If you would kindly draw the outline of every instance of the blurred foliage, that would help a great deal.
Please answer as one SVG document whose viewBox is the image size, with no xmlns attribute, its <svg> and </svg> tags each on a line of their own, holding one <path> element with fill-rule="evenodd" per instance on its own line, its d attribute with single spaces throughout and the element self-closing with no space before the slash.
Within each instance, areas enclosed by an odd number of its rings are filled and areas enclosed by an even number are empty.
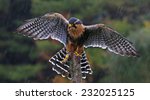
<svg viewBox="0 0 150 100">
<path fill-rule="evenodd" d="M 16 82 L 24 81 L 28 82 L 30 79 L 27 78 L 31 77 L 35 77 L 36 74 L 41 71 L 42 68 L 41 65 L 15 65 L 17 66 L 8 65 L 6 66 L 0 65 L 0 75 L 2 80 L 1 80 L 2 82 L 6 80 L 10 81 L 11 82 L 18 81 Z"/>
<path fill-rule="evenodd" d="M 114 0 L 96 0 L 0 0 L 0 82 L 71 82 L 65 78 L 63 78 L 51 70 L 52 66 L 48 61 L 50 58 L 52 56 L 64 46 L 58 42 L 51 39 L 42 41 L 34 41 L 33 39 L 25 37 L 18 35 L 15 31 L 18 26 L 26 19 L 37 17 L 49 12 L 58 12 L 62 14 L 67 18 L 74 16 L 80 18 L 84 24 L 89 25 L 87 24 L 103 23 L 112 28 L 116 30 L 121 34 L 126 37 L 134 43 L 140 54 L 140 58 L 124 57 L 120 56 L 112 53 L 108 51 L 97 48 L 90 48 L 86 49 L 87 55 L 91 65 L 94 72 L 93 75 L 89 75 L 85 82 L 150 82 L 150 59 L 149 55 L 150 47 L 150 0 Z"/>
<path fill-rule="evenodd" d="M 134 25 L 134 26 L 130 23 L 126 22 L 128 21 L 124 19 L 122 20 L 108 20 L 104 23 L 107 25 L 109 25 L 109 27 L 116 29 L 116 30 L 125 36 L 129 35 L 129 32 L 133 30 L 136 30 L 134 29 L 138 26 Z"/>
<path fill-rule="evenodd" d="M 5 14 L 8 10 L 9 5 L 9 1 L 7 0 L 0 0 L 0 12 L 5 12 Z"/>
</svg>

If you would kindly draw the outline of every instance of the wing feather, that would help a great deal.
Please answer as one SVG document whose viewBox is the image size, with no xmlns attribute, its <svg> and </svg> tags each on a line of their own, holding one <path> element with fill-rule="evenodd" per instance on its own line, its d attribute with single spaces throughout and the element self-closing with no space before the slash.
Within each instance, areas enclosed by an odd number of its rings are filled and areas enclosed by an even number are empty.
<svg viewBox="0 0 150 100">
<path fill-rule="evenodd" d="M 116 31 L 115 31 L 112 29 L 108 27 L 107 27 L 103 24 L 97 24 L 95 25 L 85 26 L 86 31 L 85 32 L 88 36 L 87 40 L 85 41 L 84 45 L 86 48 L 89 47 L 99 47 L 104 49 L 108 49 L 108 50 L 117 54 L 119 54 L 123 56 L 125 55 L 130 56 L 138 56 L 136 49 L 134 47 L 131 42 L 122 36 Z"/>
<path fill-rule="evenodd" d="M 68 22 L 62 15 L 58 13 L 54 13 L 52 14 L 48 13 L 43 16 L 27 20 L 26 21 L 25 23 L 18 28 L 17 27 L 17 32 L 19 32 L 19 33 L 32 38 L 36 40 L 41 40 L 51 38 L 59 41 L 65 45 L 66 45 L 67 32 L 67 28 Z"/>
</svg>

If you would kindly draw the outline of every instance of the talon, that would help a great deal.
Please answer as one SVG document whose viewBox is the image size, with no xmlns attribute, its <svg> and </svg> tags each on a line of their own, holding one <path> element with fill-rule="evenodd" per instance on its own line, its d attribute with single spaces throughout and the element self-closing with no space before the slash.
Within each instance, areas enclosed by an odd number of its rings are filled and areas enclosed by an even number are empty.
<svg viewBox="0 0 150 100">
<path fill-rule="evenodd" d="M 75 55 L 78 56 L 82 57 L 83 56 L 78 53 L 78 52 L 74 52 Z"/>
<path fill-rule="evenodd" d="M 67 54 L 63 60 L 60 62 L 64 63 L 68 60 L 69 56 L 69 54 Z"/>
</svg>

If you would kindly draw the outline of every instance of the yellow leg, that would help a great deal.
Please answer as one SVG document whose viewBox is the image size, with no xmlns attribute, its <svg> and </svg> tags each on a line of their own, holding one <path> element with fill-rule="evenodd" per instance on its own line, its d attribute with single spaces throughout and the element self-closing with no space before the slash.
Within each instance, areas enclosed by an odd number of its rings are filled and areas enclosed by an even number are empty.
<svg viewBox="0 0 150 100">
<path fill-rule="evenodd" d="M 78 56 L 82 57 L 82 55 L 75 51 L 74 53 L 77 57 Z"/>
<path fill-rule="evenodd" d="M 69 54 L 67 54 L 63 60 L 60 62 L 64 63 L 68 60 L 69 56 Z"/>
<path fill-rule="evenodd" d="M 77 57 L 78 56 L 82 57 L 82 52 L 80 55 L 78 48 L 79 50 L 78 46 L 76 50 L 74 53 Z"/>
</svg>

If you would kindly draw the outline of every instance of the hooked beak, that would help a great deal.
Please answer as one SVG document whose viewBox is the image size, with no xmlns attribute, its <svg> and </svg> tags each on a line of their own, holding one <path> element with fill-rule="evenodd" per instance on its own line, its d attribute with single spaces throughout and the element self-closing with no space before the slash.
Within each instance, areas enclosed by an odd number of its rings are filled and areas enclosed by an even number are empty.
<svg viewBox="0 0 150 100">
<path fill-rule="evenodd" d="M 72 27 L 74 25 L 70 24 L 69 23 L 68 27 Z"/>
<path fill-rule="evenodd" d="M 68 24 L 68 27 L 70 28 L 74 27 L 75 28 L 77 27 L 73 24 Z"/>
</svg>

